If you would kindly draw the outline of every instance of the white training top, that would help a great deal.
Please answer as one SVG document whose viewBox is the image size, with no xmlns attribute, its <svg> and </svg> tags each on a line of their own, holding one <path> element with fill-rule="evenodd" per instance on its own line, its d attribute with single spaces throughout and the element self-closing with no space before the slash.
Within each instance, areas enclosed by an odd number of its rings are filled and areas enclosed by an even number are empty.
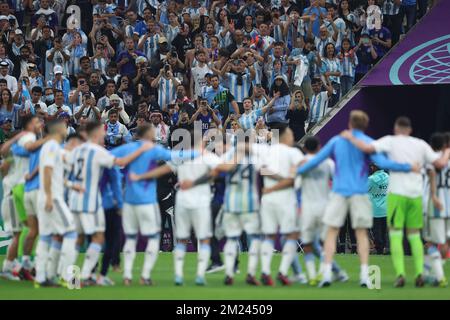
<svg viewBox="0 0 450 320">
<path fill-rule="evenodd" d="M 204 152 L 202 156 L 199 156 L 191 160 L 181 162 L 169 162 L 168 164 L 177 175 L 180 182 L 187 180 L 193 181 L 201 177 L 224 161 L 213 153 L 208 152 Z M 209 206 L 211 201 L 211 189 L 210 184 L 207 183 L 195 186 L 187 190 L 179 190 L 176 194 L 176 199 L 177 205 L 181 205 L 186 208 L 199 208 L 199 206 Z"/>
<path fill-rule="evenodd" d="M 5 179 L 10 183 L 12 189 L 16 185 L 25 183 L 25 176 L 29 169 L 29 157 L 22 157 L 14 156 L 13 164 L 9 170 L 9 174 Z M 28 132 L 22 136 L 16 143 L 21 147 L 25 147 L 26 144 L 31 143 L 36 141 L 36 137 L 34 133 Z"/>
<path fill-rule="evenodd" d="M 40 153 L 39 162 L 39 172 L 42 174 L 39 174 L 39 191 L 41 195 L 45 195 L 44 182 L 44 168 L 49 167 L 53 169 L 51 180 L 51 190 L 53 199 L 64 199 L 64 171 L 63 154 L 63 150 L 60 144 L 55 140 L 50 140 L 43 145 Z"/>
<path fill-rule="evenodd" d="M 304 156 L 302 152 L 299 149 L 279 143 L 268 147 L 268 152 L 265 153 L 265 159 L 263 159 L 263 166 L 270 172 L 284 178 L 288 178 L 292 176 L 291 172 L 291 168 L 298 165 L 303 160 Z M 290 199 L 296 202 L 296 196 L 294 188 L 292 187 L 266 194 L 262 196 L 269 200 L 281 203 L 286 199 Z M 270 177 L 270 175 L 264 175 L 264 187 L 271 187 L 278 183 L 278 181 Z"/>
<path fill-rule="evenodd" d="M 306 206 L 309 208 L 325 207 L 328 201 L 329 196 L 331 188 L 330 185 L 330 181 L 334 173 L 335 167 L 333 160 L 327 159 L 315 168 L 302 175 L 302 206 Z M 311 159 L 314 155 L 309 154 L 305 156 L 305 159 Z"/>
<path fill-rule="evenodd" d="M 400 163 L 417 164 L 424 166 L 431 164 L 439 158 L 439 155 L 433 151 L 431 147 L 424 141 L 414 137 L 402 135 L 388 135 L 372 143 L 376 150 L 376 152 L 384 152 L 392 160 Z M 423 190 L 423 180 L 421 174 L 412 172 L 407 173 L 403 172 L 392 172 L 390 175 L 390 179 L 388 191 L 390 193 L 413 198 L 422 196 Z"/>
</svg>

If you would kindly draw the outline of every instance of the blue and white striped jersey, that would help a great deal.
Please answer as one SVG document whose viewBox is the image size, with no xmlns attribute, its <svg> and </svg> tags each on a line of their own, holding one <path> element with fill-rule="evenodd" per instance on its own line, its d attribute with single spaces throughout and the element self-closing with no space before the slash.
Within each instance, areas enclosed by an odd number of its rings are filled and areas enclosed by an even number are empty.
<svg viewBox="0 0 450 320">
<path fill-rule="evenodd" d="M 383 16 L 384 15 L 396 15 L 399 13 L 400 5 L 396 5 L 394 2 L 394 0 L 385 0 L 381 8 Z"/>
<path fill-rule="evenodd" d="M 238 164 L 235 169 L 228 173 L 226 177 L 226 184 L 224 202 L 224 211 L 232 213 L 247 213 L 258 212 L 260 205 L 259 182 L 258 165 L 250 162 L 248 158 L 244 158 L 241 164 Z"/>
<path fill-rule="evenodd" d="M 104 168 L 113 168 L 115 157 L 104 148 L 98 145 L 88 141 L 77 147 L 70 153 L 67 154 L 66 160 L 72 167 L 72 176 L 74 183 L 82 185 L 84 189 L 83 193 L 72 190 L 69 191 L 69 207 L 73 212 L 86 213 L 92 213 L 97 211 L 101 205 L 101 196 L 99 190 L 99 182 Z"/>
<path fill-rule="evenodd" d="M 356 54 L 354 54 L 354 58 L 352 59 L 350 55 L 345 55 L 341 58 L 342 72 L 342 76 L 356 77 L 355 76 L 355 71 L 356 67 L 358 64 L 358 59 Z"/>
<path fill-rule="evenodd" d="M 238 121 L 243 130 L 253 129 L 258 118 L 263 115 L 263 113 L 262 109 L 256 109 L 247 114 L 245 113 L 242 114 Z"/>
<path fill-rule="evenodd" d="M 317 94 L 313 94 L 310 105 L 309 120 L 309 122 L 316 123 L 316 122 L 320 121 L 325 114 L 327 109 L 329 97 L 328 98 L 328 93 L 325 91 L 323 91 Z"/>
<path fill-rule="evenodd" d="M 235 98 L 237 103 L 242 103 L 245 98 L 249 96 L 249 93 L 252 81 L 251 82 L 251 77 L 249 73 L 247 73 L 242 75 L 242 85 L 238 85 L 238 75 L 234 73 L 226 73 L 229 85 L 229 89 L 231 93 Z"/>
<path fill-rule="evenodd" d="M 439 200 L 443 206 L 443 210 L 440 211 L 432 205 L 432 201 L 430 201 L 432 210 L 428 210 L 429 217 L 442 218 L 450 218 L 450 163 L 442 169 L 436 171 L 435 183 L 437 196 Z"/>
<path fill-rule="evenodd" d="M 106 59 L 102 57 L 100 58 L 95 58 L 91 60 L 91 64 L 93 69 L 96 70 L 100 70 L 103 75 L 106 75 L 106 67 L 108 63 Z"/>
<path fill-rule="evenodd" d="M 342 76 L 343 71 L 342 68 L 342 64 L 340 60 L 336 57 L 334 59 L 322 58 L 322 60 L 321 73 L 330 72 L 340 72 Z M 329 78 L 331 82 L 341 83 L 340 82 L 340 76 L 330 76 Z"/>
<path fill-rule="evenodd" d="M 143 51 L 148 60 L 151 60 L 154 56 L 156 54 L 158 47 L 158 43 L 160 36 L 159 34 L 155 34 L 150 36 L 145 40 L 143 47 Z M 146 36 L 145 35 L 141 37 L 141 39 Z"/>
<path fill-rule="evenodd" d="M 168 42 L 169 47 L 171 47 L 171 44 L 172 42 L 179 32 L 180 31 L 179 26 L 176 26 L 174 27 L 170 25 L 164 25 L 163 32 Z"/>
<path fill-rule="evenodd" d="M 176 87 L 173 81 L 164 77 L 160 77 L 158 89 L 158 103 L 160 108 L 163 109 L 172 101 L 176 98 Z"/>
</svg>

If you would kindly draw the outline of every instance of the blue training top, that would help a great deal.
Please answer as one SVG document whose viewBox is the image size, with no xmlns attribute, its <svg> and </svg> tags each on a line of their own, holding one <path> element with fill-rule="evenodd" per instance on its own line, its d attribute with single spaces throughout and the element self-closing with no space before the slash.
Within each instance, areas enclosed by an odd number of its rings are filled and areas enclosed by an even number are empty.
<svg viewBox="0 0 450 320">
<path fill-rule="evenodd" d="M 384 154 L 376 153 L 369 155 L 364 153 L 356 147 L 350 141 L 340 136 L 335 136 L 321 149 L 317 155 L 297 170 L 297 174 L 302 174 L 312 169 L 329 157 L 333 158 L 336 164 L 332 190 L 337 193 L 346 197 L 357 194 L 366 194 L 368 191 L 368 183 L 369 165 L 372 161 L 380 168 L 388 170 L 408 172 L 411 171 L 411 165 L 407 164 L 402 164 L 389 160 Z M 361 130 L 352 130 L 354 137 L 368 143 L 374 140 L 362 132 Z"/>
</svg>

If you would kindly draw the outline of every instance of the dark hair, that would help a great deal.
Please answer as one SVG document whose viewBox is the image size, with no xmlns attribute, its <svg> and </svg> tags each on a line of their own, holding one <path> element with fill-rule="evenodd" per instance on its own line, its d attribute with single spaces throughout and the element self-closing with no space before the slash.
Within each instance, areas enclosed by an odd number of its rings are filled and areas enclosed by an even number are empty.
<svg viewBox="0 0 450 320">
<path fill-rule="evenodd" d="M 86 60 L 90 61 L 90 60 L 89 56 L 82 56 L 79 61 L 80 61 L 81 64 L 84 60 Z"/>
<path fill-rule="evenodd" d="M 7 80 L 3 78 L 1 80 L 0 78 L 0 83 L 6 83 L 7 85 Z"/>
<path fill-rule="evenodd" d="M 412 128 L 411 120 L 408 117 L 404 116 L 400 116 L 402 117 L 398 117 L 395 122 L 395 125 L 404 128 Z"/>
<path fill-rule="evenodd" d="M 117 110 L 115 109 L 111 109 L 108 113 L 108 117 L 114 114 L 118 114 L 117 115 L 119 114 Z"/>
<path fill-rule="evenodd" d="M 333 53 L 333 57 L 335 57 L 336 53 L 336 48 L 334 44 L 330 42 L 328 42 L 323 48 L 323 57 L 325 57 L 326 59 L 327 55 L 327 47 L 330 45 L 332 45 L 334 50 Z"/>
<path fill-rule="evenodd" d="M 38 116 L 34 115 L 29 114 L 31 115 L 26 115 L 22 117 L 22 124 L 23 128 L 27 128 L 26 127 L 33 119 L 37 117 Z"/>
<path fill-rule="evenodd" d="M 277 85 L 275 81 L 274 82 L 271 87 L 270 90 L 270 96 L 274 97 L 274 93 L 279 91 L 280 93 L 280 97 L 282 97 L 290 94 L 290 91 L 288 86 L 284 79 L 283 78 L 282 83 L 280 86 Z"/>
<path fill-rule="evenodd" d="M 32 93 L 41 93 L 41 94 L 43 93 L 43 89 L 39 86 L 34 86 L 31 90 Z"/>
<path fill-rule="evenodd" d="M 316 77 L 315 77 L 311 80 L 311 84 L 323 83 L 322 82 L 322 80 L 320 78 Z"/>
<path fill-rule="evenodd" d="M 98 122 L 91 121 L 93 122 L 88 122 L 86 125 L 86 132 L 89 137 L 93 132 L 94 132 L 103 126 L 102 123 Z"/>
<path fill-rule="evenodd" d="M 55 128 L 61 125 L 66 125 L 65 120 L 61 118 L 52 120 L 46 124 L 45 128 L 45 132 L 50 133 L 50 134 L 54 133 Z"/>
<path fill-rule="evenodd" d="M 445 134 L 440 132 L 436 132 L 438 133 L 433 133 L 430 139 L 430 145 L 434 151 L 436 151 L 441 150 L 444 146 L 446 142 L 447 138 Z"/>
<path fill-rule="evenodd" d="M 153 128 L 153 125 L 149 123 L 147 123 L 141 126 L 136 129 L 136 135 L 138 138 L 142 138 L 147 132 Z"/>
<path fill-rule="evenodd" d="M 341 54 L 344 54 L 344 50 L 342 44 L 342 43 L 347 42 L 350 44 L 350 48 L 349 51 L 351 48 L 351 42 L 349 38 L 344 38 L 343 40 L 342 38 L 340 50 Z"/>
<path fill-rule="evenodd" d="M 319 148 L 320 142 L 319 138 L 315 136 L 310 136 L 306 138 L 304 145 L 304 149 L 308 152 L 315 152 Z"/>
</svg>

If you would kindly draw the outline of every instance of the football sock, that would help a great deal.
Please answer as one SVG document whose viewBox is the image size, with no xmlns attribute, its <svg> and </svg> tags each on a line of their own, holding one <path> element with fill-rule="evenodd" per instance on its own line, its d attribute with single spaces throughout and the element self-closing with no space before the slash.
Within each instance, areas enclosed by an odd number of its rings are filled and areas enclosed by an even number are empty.
<svg viewBox="0 0 450 320">
<path fill-rule="evenodd" d="M 22 264 L 23 268 L 27 270 L 31 270 L 32 269 L 32 265 L 31 260 L 29 255 L 23 255 L 22 258 Z"/>
<path fill-rule="evenodd" d="M 360 269 L 360 278 L 361 282 L 367 282 L 368 280 L 369 273 L 368 270 L 368 265 L 366 264 L 361 264 Z"/>
<path fill-rule="evenodd" d="M 323 263 L 323 281 L 331 282 L 332 278 L 332 264 L 330 263 Z"/>
<path fill-rule="evenodd" d="M 184 259 L 186 252 L 186 245 L 182 243 L 177 243 L 175 247 L 174 254 L 174 259 L 175 275 L 182 278 L 183 276 L 183 271 Z"/>
<path fill-rule="evenodd" d="M 211 248 L 209 244 L 201 244 L 198 254 L 198 255 L 197 276 L 202 277 L 204 277 L 210 257 L 211 253 Z"/>
<path fill-rule="evenodd" d="M 41 283 L 45 281 L 46 279 L 46 267 L 48 256 L 51 240 L 51 236 L 42 236 L 42 234 L 39 238 L 36 248 L 36 252 L 35 263 L 36 272 L 35 281 Z M 6 259 L 5 262 L 7 261 Z"/>
<path fill-rule="evenodd" d="M 271 262 L 273 254 L 274 246 L 274 241 L 270 239 L 266 239 L 262 242 L 261 249 L 261 253 L 262 273 L 270 276 L 271 272 Z"/>
<path fill-rule="evenodd" d="M 309 280 L 313 280 L 316 279 L 317 275 L 316 274 L 315 257 L 314 253 L 310 252 L 311 253 L 306 253 L 304 256 L 305 264 L 308 277 Z"/>
<path fill-rule="evenodd" d="M 65 235 L 64 236 L 62 244 L 60 257 L 61 263 L 61 277 L 68 282 L 70 282 L 73 276 L 73 275 L 68 272 L 70 267 L 75 264 L 76 254 L 76 244 L 77 236 L 76 232 L 70 232 Z"/>
<path fill-rule="evenodd" d="M 158 234 L 154 236 L 153 236 L 148 239 L 148 241 L 145 253 L 145 258 L 141 276 L 143 277 L 141 278 L 147 279 L 151 278 L 151 272 L 153 268 L 158 257 L 159 249 L 160 245 L 159 234 Z"/>
<path fill-rule="evenodd" d="M 102 249 L 102 245 L 94 242 L 91 242 L 86 252 L 85 258 L 82 269 L 81 274 L 81 279 L 88 279 L 91 277 L 92 271 L 95 266 L 97 263 Z"/>
<path fill-rule="evenodd" d="M 62 244 L 61 242 L 53 240 L 51 243 L 47 264 L 47 275 L 48 279 L 52 279 L 56 277 L 57 275 L 58 267 L 59 263 Z"/>
<path fill-rule="evenodd" d="M 441 255 L 437 247 L 433 245 L 434 246 L 430 246 L 427 250 L 427 256 L 432 270 L 438 281 L 442 280 L 444 278 L 444 274 Z"/>
<path fill-rule="evenodd" d="M 409 234 L 408 236 L 408 240 L 410 245 L 414 263 L 415 271 L 415 276 L 423 275 L 424 261 L 424 253 L 423 244 L 419 233 L 415 233 L 413 234 Z"/>
<path fill-rule="evenodd" d="M 12 261 L 5 259 L 3 265 L 3 272 L 12 272 L 12 271 L 14 267 L 14 261 Z"/>
<path fill-rule="evenodd" d="M 256 271 L 258 263 L 258 258 L 260 253 L 261 241 L 259 238 L 255 237 L 254 236 L 251 240 L 249 249 L 248 254 L 248 274 L 252 275 L 253 277 L 256 273 Z"/>
<path fill-rule="evenodd" d="M 235 262 L 237 254 L 237 243 L 236 239 L 232 238 L 228 238 L 224 247 L 225 263 L 225 272 L 227 276 L 232 277 L 233 277 L 234 271 Z"/>
<path fill-rule="evenodd" d="M 123 275 L 124 279 L 132 279 L 132 270 L 135 257 L 136 253 L 136 238 L 127 237 L 126 240 L 123 250 L 124 256 L 124 273 Z"/>
<path fill-rule="evenodd" d="M 401 276 L 405 276 L 404 256 L 403 243 L 403 231 L 399 230 L 393 230 L 389 232 L 390 242 L 391 257 L 397 277 L 403 275 Z"/>
<path fill-rule="evenodd" d="M 294 258 L 297 252 L 297 244 L 296 240 L 288 239 L 285 243 L 283 247 L 282 256 L 282 258 L 279 269 L 279 272 L 284 275 L 287 275 L 289 267 L 292 263 Z"/>
</svg>

